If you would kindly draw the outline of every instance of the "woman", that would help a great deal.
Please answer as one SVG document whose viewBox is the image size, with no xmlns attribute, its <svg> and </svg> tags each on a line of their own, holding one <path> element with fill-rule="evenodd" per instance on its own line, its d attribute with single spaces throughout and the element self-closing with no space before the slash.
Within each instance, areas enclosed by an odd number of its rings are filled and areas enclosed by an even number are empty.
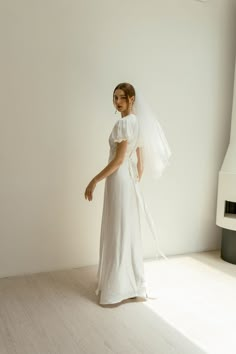
<svg viewBox="0 0 236 354">
<path fill-rule="evenodd" d="M 113 128 L 109 138 L 110 151 L 109 162 L 107 166 L 98 174 L 94 177 L 88 185 L 85 192 L 85 198 L 91 201 L 93 197 L 93 193 L 97 183 L 106 177 L 104 196 L 104 200 L 100 240 L 99 266 L 97 275 L 98 279 L 97 296 L 101 291 L 100 298 L 100 304 L 114 304 L 128 298 L 142 297 L 146 299 L 146 288 L 144 274 L 140 224 L 139 205 L 137 195 L 137 184 L 141 179 L 143 171 L 141 147 L 139 147 L 139 126 L 137 118 L 133 111 L 133 105 L 135 101 L 135 91 L 133 85 L 126 83 L 121 83 L 114 89 L 113 96 L 113 102 L 115 107 L 121 114 L 121 118 L 119 118 Z M 134 165 L 134 154 L 136 154 L 136 158 L 137 166 Z"/>
<path fill-rule="evenodd" d="M 102 171 L 91 180 L 85 191 L 85 198 L 91 201 L 96 184 L 103 179 L 106 178 L 100 240 L 99 266 L 97 275 L 98 283 L 96 294 L 100 294 L 100 304 L 114 304 L 126 299 L 135 297 L 152 298 L 146 286 L 144 274 L 141 233 L 141 211 L 144 211 L 145 216 L 153 237 L 157 241 L 154 223 L 142 196 L 139 185 L 143 172 L 143 165 L 145 165 L 146 176 L 159 178 L 169 162 L 171 152 L 167 141 L 160 125 L 141 95 L 137 93 L 132 85 L 128 83 L 121 83 L 114 88 L 113 97 L 114 107 L 122 114 L 115 124 L 109 137 L 110 152 L 108 164 Z M 157 254 L 166 258 L 160 249 L 157 242 Z"/>
</svg>

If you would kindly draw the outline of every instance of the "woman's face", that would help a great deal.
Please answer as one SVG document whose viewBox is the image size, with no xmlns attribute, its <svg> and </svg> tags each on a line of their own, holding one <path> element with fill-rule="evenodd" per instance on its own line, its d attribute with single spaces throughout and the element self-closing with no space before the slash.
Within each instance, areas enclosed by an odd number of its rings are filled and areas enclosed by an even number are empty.
<svg viewBox="0 0 236 354">
<path fill-rule="evenodd" d="M 122 113 L 123 112 L 127 112 L 129 107 L 129 104 L 128 104 L 129 101 L 130 105 L 132 101 L 133 103 L 133 99 L 129 97 L 128 97 L 128 103 L 127 101 L 127 99 L 126 95 L 124 91 L 120 89 L 117 89 L 114 94 L 113 98 L 113 102 L 115 107 L 118 111 Z"/>
</svg>

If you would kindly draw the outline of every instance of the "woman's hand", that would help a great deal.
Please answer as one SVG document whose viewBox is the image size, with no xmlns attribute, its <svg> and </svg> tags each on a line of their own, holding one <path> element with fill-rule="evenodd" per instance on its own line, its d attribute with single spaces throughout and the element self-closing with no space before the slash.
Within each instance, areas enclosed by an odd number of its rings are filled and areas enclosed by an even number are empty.
<svg viewBox="0 0 236 354">
<path fill-rule="evenodd" d="M 141 179 L 143 172 L 143 155 L 142 148 L 138 147 L 136 150 L 137 158 L 138 159 L 137 163 L 138 179 L 139 183 L 141 180 Z"/>
<path fill-rule="evenodd" d="M 85 192 L 84 196 L 85 194 L 85 199 L 88 199 L 90 202 L 93 198 L 93 192 L 96 186 L 96 180 L 94 179 L 92 179 L 86 188 Z"/>
<path fill-rule="evenodd" d="M 137 165 L 138 176 L 137 174 L 137 176 L 138 182 L 140 182 L 142 177 L 143 171 L 140 165 Z"/>
</svg>

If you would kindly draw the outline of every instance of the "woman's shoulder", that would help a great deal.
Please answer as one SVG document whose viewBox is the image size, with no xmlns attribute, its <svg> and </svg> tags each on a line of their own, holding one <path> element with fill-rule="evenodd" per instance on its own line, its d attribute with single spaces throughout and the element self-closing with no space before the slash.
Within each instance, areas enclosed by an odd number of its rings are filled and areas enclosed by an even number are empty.
<svg viewBox="0 0 236 354">
<path fill-rule="evenodd" d="M 124 117 L 120 118 L 119 117 L 115 124 L 116 126 L 129 127 L 134 126 L 136 122 L 137 118 L 135 114 L 130 114 Z"/>
<path fill-rule="evenodd" d="M 119 118 L 118 121 L 128 121 L 136 119 L 136 115 L 132 113 L 128 114 L 127 116 Z"/>
<path fill-rule="evenodd" d="M 136 121 L 136 117 L 134 114 L 130 114 L 122 118 L 119 118 L 115 124 L 112 132 L 112 136 L 116 142 L 117 141 L 118 141 L 130 138 L 134 133 L 134 128 L 135 124 L 133 123 Z"/>
</svg>

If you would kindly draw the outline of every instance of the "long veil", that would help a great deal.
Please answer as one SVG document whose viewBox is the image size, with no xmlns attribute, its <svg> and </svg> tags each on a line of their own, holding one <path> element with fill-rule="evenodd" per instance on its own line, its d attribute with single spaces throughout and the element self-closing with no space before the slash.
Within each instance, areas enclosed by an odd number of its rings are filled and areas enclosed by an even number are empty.
<svg viewBox="0 0 236 354">
<path fill-rule="evenodd" d="M 145 175 L 150 177 L 157 178 L 161 176 L 164 170 L 169 163 L 169 160 L 172 154 L 168 143 L 162 128 L 155 115 L 145 100 L 143 95 L 136 89 L 135 90 L 136 92 L 134 106 L 134 112 L 138 119 L 139 125 L 139 137 L 138 146 L 142 147 L 143 159 L 144 167 L 145 171 Z"/>
<path fill-rule="evenodd" d="M 169 165 L 169 161 L 172 153 L 162 128 L 155 115 L 140 92 L 135 88 L 134 114 L 137 116 L 139 125 L 139 136 L 137 146 L 142 147 L 142 153 L 144 169 L 143 175 L 150 181 L 161 177 L 165 168 Z M 157 258 L 160 256 L 167 260 L 168 259 L 160 248 L 157 234 L 156 225 L 152 217 L 148 207 L 142 194 L 138 193 L 140 202 L 152 235 L 156 243 L 156 250 Z"/>
</svg>

